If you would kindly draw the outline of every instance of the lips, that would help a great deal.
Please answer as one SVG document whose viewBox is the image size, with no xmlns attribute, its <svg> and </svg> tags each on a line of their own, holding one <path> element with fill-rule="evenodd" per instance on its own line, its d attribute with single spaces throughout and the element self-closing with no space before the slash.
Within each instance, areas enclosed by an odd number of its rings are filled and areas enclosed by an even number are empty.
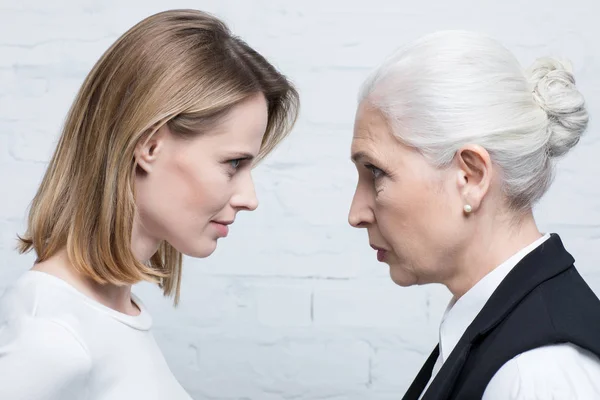
<svg viewBox="0 0 600 400">
<path fill-rule="evenodd" d="M 229 225 L 234 222 L 232 221 L 211 221 L 213 225 L 216 229 L 220 237 L 225 237 L 228 235 L 229 229 L 228 225 Z"/>
<path fill-rule="evenodd" d="M 375 250 L 377 251 L 377 260 L 380 262 L 386 261 L 385 260 L 387 254 L 387 250 L 376 246 L 371 244 L 371 247 Z"/>
<path fill-rule="evenodd" d="M 232 220 L 228 221 L 214 220 L 213 222 L 224 225 L 231 225 L 234 221 Z"/>
</svg>

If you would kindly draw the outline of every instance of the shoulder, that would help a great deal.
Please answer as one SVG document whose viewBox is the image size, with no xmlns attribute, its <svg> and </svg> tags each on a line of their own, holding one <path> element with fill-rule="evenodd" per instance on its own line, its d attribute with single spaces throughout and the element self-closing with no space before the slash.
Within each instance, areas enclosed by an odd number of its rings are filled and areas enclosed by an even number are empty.
<svg viewBox="0 0 600 400">
<path fill-rule="evenodd" d="M 63 303 L 61 295 L 26 277 L 13 284 L 5 293 L 0 301 L 0 373 L 3 383 L 0 387 L 0 398 L 24 398 L 31 399 L 46 398 L 50 399 L 69 398 L 63 391 L 84 384 L 92 364 L 88 349 L 77 330 L 77 319 L 67 311 L 58 313 L 59 305 Z M 36 393 L 43 388 L 48 394 Z"/>
<path fill-rule="evenodd" d="M 570 399 L 591 398 L 600 398 L 600 359 L 594 355 L 570 343 L 566 343 L 541 347 L 522 353 L 505 364 L 495 375 L 487 386 L 483 399 L 488 400 L 499 398 L 518 400 L 528 400 L 552 398 Z"/>
<path fill-rule="evenodd" d="M 77 327 L 77 322 L 80 317 L 86 315 L 88 310 L 83 306 L 82 296 L 77 294 L 76 290 L 65 282 L 55 277 L 45 273 L 34 271 L 29 271 L 7 289 L 0 299 L 0 325 L 5 321 L 11 321 L 26 317 L 33 318 L 38 321 L 53 321 L 66 326 Z"/>
<path fill-rule="evenodd" d="M 62 322 L 44 318 L 25 316 L 8 321 L 4 321 L 0 327 L 0 375 L 5 383 L 0 387 L 0 398 L 26 398 L 35 399 L 43 397 L 37 391 L 44 389 L 51 400 L 53 395 L 60 396 L 63 390 L 74 390 L 75 386 L 82 389 L 92 365 L 90 356 L 84 344 L 71 328 Z"/>
<path fill-rule="evenodd" d="M 44 280 L 48 278 L 38 274 L 26 274 L 5 292 L 0 301 L 0 347 L 6 350 L 0 355 L 5 358 L 13 351 L 26 351 L 37 357 L 53 356 L 57 354 L 71 354 L 75 355 L 88 354 L 87 349 L 81 337 L 77 313 L 73 311 L 76 301 L 69 293 L 59 286 L 48 284 Z M 10 343 L 10 352 L 6 349 Z"/>
<path fill-rule="evenodd" d="M 89 360 L 89 354 L 83 342 L 72 328 L 62 321 L 47 318 L 24 316 L 7 321 L 3 321 L 0 327 L 0 359 L 5 359 L 15 353 L 26 354 L 41 360 L 48 357 L 55 362 L 61 358 L 54 358 L 58 356 L 71 360 Z"/>
</svg>

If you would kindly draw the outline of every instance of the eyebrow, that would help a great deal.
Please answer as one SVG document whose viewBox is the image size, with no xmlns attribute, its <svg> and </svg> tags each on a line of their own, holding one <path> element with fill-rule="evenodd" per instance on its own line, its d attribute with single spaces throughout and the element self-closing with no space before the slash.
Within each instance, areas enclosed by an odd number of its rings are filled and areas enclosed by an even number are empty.
<svg viewBox="0 0 600 400">
<path fill-rule="evenodd" d="M 362 162 L 365 158 L 369 158 L 367 154 L 363 151 L 359 151 L 353 154 L 352 153 L 351 159 L 354 163 L 358 163 Z"/>
</svg>

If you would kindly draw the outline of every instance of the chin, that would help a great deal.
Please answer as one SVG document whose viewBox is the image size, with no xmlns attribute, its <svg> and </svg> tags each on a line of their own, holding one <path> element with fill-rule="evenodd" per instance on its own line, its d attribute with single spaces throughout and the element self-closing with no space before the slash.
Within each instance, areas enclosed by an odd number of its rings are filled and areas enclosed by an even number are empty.
<svg viewBox="0 0 600 400">
<path fill-rule="evenodd" d="M 217 240 L 211 241 L 206 240 L 201 243 L 187 244 L 178 247 L 174 246 L 179 252 L 189 257 L 196 258 L 205 258 L 213 254 L 216 249 L 217 244 L 216 241 Z"/>
<path fill-rule="evenodd" d="M 207 251 L 199 251 L 187 253 L 182 253 L 185 254 L 187 256 L 194 258 L 206 258 L 213 254 L 214 252 L 214 248 L 213 250 Z"/>
<path fill-rule="evenodd" d="M 403 287 L 409 287 L 417 284 L 417 278 L 398 267 L 390 266 L 390 276 L 393 282 L 397 285 Z"/>
</svg>

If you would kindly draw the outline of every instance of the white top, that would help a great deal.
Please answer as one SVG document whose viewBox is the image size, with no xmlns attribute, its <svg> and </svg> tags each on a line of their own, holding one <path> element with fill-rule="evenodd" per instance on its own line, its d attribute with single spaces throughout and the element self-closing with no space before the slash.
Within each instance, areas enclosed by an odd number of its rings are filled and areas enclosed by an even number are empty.
<svg viewBox="0 0 600 400">
<path fill-rule="evenodd" d="M 152 320 L 142 303 L 132 294 L 133 300 L 141 311 L 139 316 L 130 316 L 120 313 L 89 298 L 61 279 L 42 272 L 28 271 L 4 293 L 0 300 L 0 399 L 15 400 L 128 400 L 136 399 L 153 400 L 192 400 L 173 376 L 150 331 Z"/>
<path fill-rule="evenodd" d="M 571 399 L 575 400 L 600 399 L 600 358 L 572 344 L 566 343 L 546 346 L 527 351 L 515 357 L 502 366 L 489 383 L 481 400 L 524 400 Z M 440 354 L 433 369 L 432 376 L 422 396 L 449 356 L 468 327 L 482 309 L 495 290 L 519 261 L 549 238 L 547 234 L 514 255 L 488 274 L 458 300 L 452 299 L 446 310 L 441 323 L 439 335 Z"/>
</svg>

